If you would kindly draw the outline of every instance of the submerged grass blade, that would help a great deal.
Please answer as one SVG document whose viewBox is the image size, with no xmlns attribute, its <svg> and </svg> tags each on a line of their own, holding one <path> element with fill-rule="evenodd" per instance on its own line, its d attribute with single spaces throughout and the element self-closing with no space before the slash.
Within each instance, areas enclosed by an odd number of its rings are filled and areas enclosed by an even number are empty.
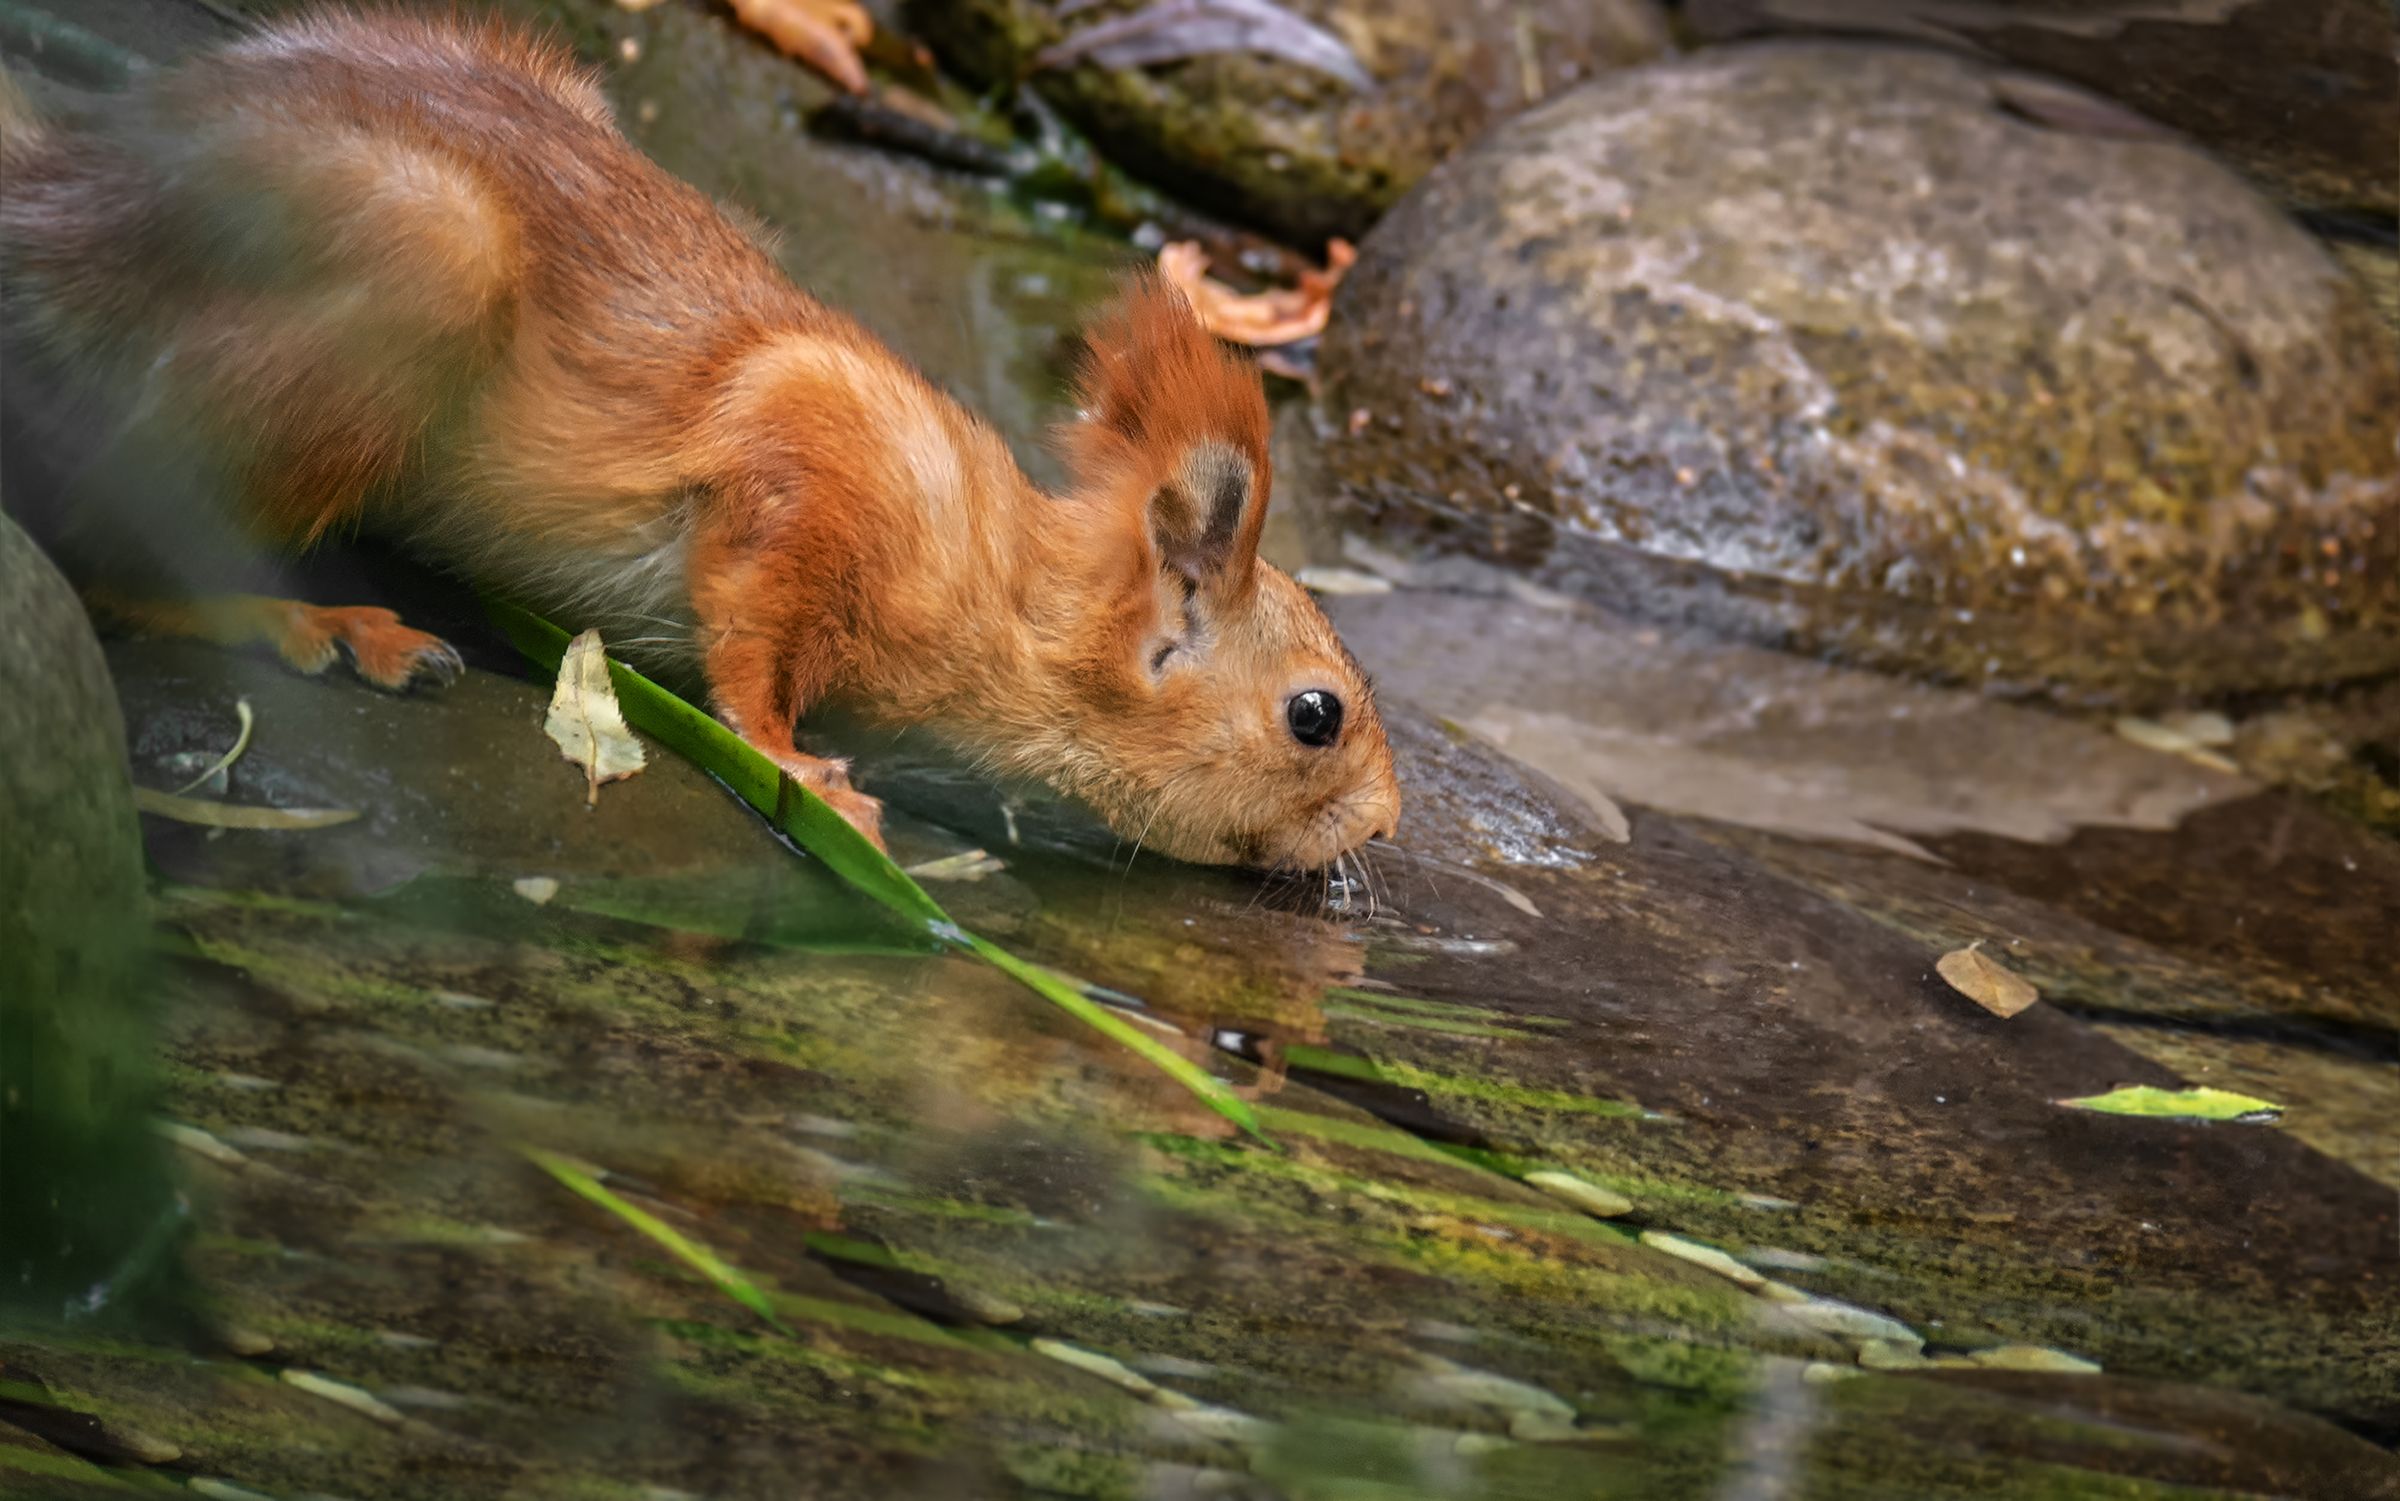
<svg viewBox="0 0 2400 1501">
<path fill-rule="evenodd" d="M 2209 1087 L 2166 1089 L 2150 1086 L 2125 1086 L 2094 1096 L 2057 1100 L 2058 1105 L 2101 1113 L 2154 1118 L 2258 1124 L 2275 1121 L 2285 1112 L 2282 1105 L 2262 1099 Z"/>
<path fill-rule="evenodd" d="M 291 830 L 330 827 L 354 821 L 362 815 L 355 809 L 298 809 L 256 805 L 239 805 L 175 795 L 136 785 L 132 798 L 139 811 L 179 822 L 215 828 L 259 830 Z"/>
<path fill-rule="evenodd" d="M 763 1292 L 737 1269 L 721 1259 L 710 1249 L 614 1194 L 571 1159 L 533 1147 L 521 1149 L 530 1160 L 575 1194 L 619 1217 L 699 1273 L 723 1293 L 756 1314 L 781 1333 L 790 1334 Z"/>
<path fill-rule="evenodd" d="M 626 719 L 707 771 L 859 891 L 918 926 L 941 942 L 965 950 L 1145 1059 L 1247 1133 L 1264 1138 L 1255 1113 L 1220 1080 L 1092 1001 L 1078 986 L 961 928 L 921 886 L 822 800 L 792 781 L 771 761 L 712 716 L 612 659 L 608 667 Z M 566 632 L 521 608 L 494 599 L 487 603 L 495 621 L 521 653 L 555 673 L 570 641 Z"/>
<path fill-rule="evenodd" d="M 966 934 L 963 941 L 968 950 L 1086 1024 L 1136 1053 L 1246 1132 L 1264 1139 L 1264 1133 L 1251 1107 L 1207 1071 L 1106 1009 L 1055 973 L 1021 959 L 975 935 Z"/>
</svg>

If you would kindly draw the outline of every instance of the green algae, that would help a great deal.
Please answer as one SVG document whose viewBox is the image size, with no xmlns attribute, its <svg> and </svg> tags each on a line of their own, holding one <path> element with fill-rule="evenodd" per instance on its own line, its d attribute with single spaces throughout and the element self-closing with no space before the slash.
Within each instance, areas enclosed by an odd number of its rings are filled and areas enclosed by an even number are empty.
<svg viewBox="0 0 2400 1501">
<path fill-rule="evenodd" d="M 1324 991 L 1324 999 L 1379 1010 L 1451 1020 L 1481 1022 L 1517 1027 L 1561 1027 L 1568 1024 L 1560 1018 L 1514 1012 L 1495 1008 L 1434 1000 L 1385 991 L 1365 989 L 1353 986 L 1331 986 Z"/>
<path fill-rule="evenodd" d="M 1504 1080 L 1439 1072 L 1392 1057 L 1362 1058 L 1312 1046 L 1296 1045 L 1285 1049 L 1288 1065 L 1334 1076 L 1421 1090 L 1430 1095 L 1485 1101 L 1527 1109 L 1620 1118 L 1649 1118 L 1651 1113 L 1626 1101 L 1512 1084 Z"/>
<path fill-rule="evenodd" d="M 1445 1035 L 1500 1040 L 1520 1040 L 1533 1035 L 1516 1028 L 1431 1015 L 1392 1011 L 1351 1002 L 1327 1001 L 1320 1008 L 1325 1016 L 1377 1026 L 1396 1027 Z"/>
</svg>

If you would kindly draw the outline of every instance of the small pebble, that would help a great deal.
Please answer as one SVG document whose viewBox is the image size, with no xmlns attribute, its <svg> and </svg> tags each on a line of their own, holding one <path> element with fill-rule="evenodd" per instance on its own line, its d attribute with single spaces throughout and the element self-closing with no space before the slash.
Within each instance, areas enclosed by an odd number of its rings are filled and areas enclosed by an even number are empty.
<svg viewBox="0 0 2400 1501">
<path fill-rule="evenodd" d="M 243 1153 L 204 1130 L 178 1122 L 154 1121 L 154 1128 L 171 1143 L 206 1159 L 227 1166 L 243 1166 L 249 1161 Z"/>
<path fill-rule="evenodd" d="M 1746 1254 L 1747 1261 L 1754 1266 L 1790 1271 L 1822 1271 L 1829 1265 L 1825 1258 L 1811 1253 L 1770 1246 L 1753 1246 Z"/>
<path fill-rule="evenodd" d="M 2002 1346 L 1971 1352 L 1970 1358 L 1976 1366 L 1992 1369 L 2080 1374 L 2097 1374 L 2103 1369 L 2100 1364 L 2050 1348 L 2019 1344 Z"/>
<path fill-rule="evenodd" d="M 1572 1418 L 1531 1411 L 1519 1411 L 1509 1415 L 1509 1436 L 1514 1440 L 1530 1443 L 1555 1443 L 1576 1441 L 1584 1436 Z"/>
<path fill-rule="evenodd" d="M 1720 1250 L 1660 1231 L 1648 1230 L 1640 1235 L 1641 1244 L 1709 1270 L 1746 1288 L 1756 1290 L 1764 1287 L 1767 1281 L 1763 1275 Z"/>
<path fill-rule="evenodd" d="M 1552 1441 L 1573 1429 L 1577 1415 L 1574 1407 L 1550 1392 L 1526 1382 L 1421 1354 L 1418 1359 L 1423 1371 L 1416 1384 L 1419 1395 L 1438 1403 L 1468 1405 L 1494 1409 L 1508 1415 L 1512 1437 Z"/>
<path fill-rule="evenodd" d="M 1274 1424 L 1237 1410 L 1197 1402 L 1179 1393 L 1162 1393 L 1161 1406 L 1168 1410 L 1167 1421 L 1176 1427 L 1206 1439 L 1230 1443 L 1247 1448 L 1261 1446 L 1273 1437 L 1276 1431 Z"/>
<path fill-rule="evenodd" d="M 306 1152 L 314 1149 L 318 1144 L 308 1137 L 260 1126 L 245 1126 L 228 1129 L 223 1139 L 238 1146 L 258 1150 L 292 1152 Z"/>
<path fill-rule="evenodd" d="M 404 1421 L 404 1415 L 364 1389 L 333 1380 L 316 1373 L 296 1368 L 287 1368 L 281 1372 L 281 1379 L 293 1387 L 345 1407 L 380 1423 L 397 1426 Z"/>
<path fill-rule="evenodd" d="M 1294 574 L 1295 580 L 1314 593 L 1332 596 L 1377 595 L 1391 593 L 1394 585 L 1389 580 L 1365 571 L 1338 567 L 1312 566 L 1302 568 Z"/>
<path fill-rule="evenodd" d="M 1545 1170 L 1525 1174 L 1523 1181 L 1548 1193 L 1593 1216 L 1604 1219 L 1616 1218 L 1632 1212 L 1634 1205 L 1630 1199 L 1563 1171 Z"/>
<path fill-rule="evenodd" d="M 1004 1326 L 1020 1322 L 1027 1316 L 1024 1308 L 1001 1296 L 954 1284 L 945 1284 L 945 1288 L 952 1300 L 964 1311 L 980 1323 L 991 1326 Z"/>
<path fill-rule="evenodd" d="M 1803 1302 L 1785 1305 L 1784 1313 L 1809 1328 L 1857 1341 L 1882 1340 L 1921 1346 L 1923 1339 L 1906 1325 L 1880 1314 L 1835 1300 L 1811 1298 Z"/>
<path fill-rule="evenodd" d="M 477 1405 L 476 1399 L 451 1392 L 416 1386 L 385 1387 L 383 1397 L 395 1407 L 406 1407 L 437 1411 L 455 1411 L 469 1409 Z"/>
<path fill-rule="evenodd" d="M 1916 1343 L 1883 1339 L 1866 1339 L 1859 1343 L 1858 1364 L 1865 1369 L 1885 1371 L 1927 1369 L 1933 1365 Z"/>
<path fill-rule="evenodd" d="M 1109 1356 L 1055 1339 L 1037 1338 L 1030 1343 L 1034 1351 L 1093 1375 L 1145 1398 L 1155 1397 L 1161 1389 L 1147 1378 Z"/>
</svg>

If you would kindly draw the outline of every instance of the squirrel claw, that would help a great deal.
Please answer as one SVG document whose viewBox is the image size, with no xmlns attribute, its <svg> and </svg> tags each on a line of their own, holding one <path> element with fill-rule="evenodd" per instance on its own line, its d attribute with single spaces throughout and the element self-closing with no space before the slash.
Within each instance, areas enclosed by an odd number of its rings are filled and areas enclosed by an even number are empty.
<svg viewBox="0 0 2400 1501">
<path fill-rule="evenodd" d="M 446 688 L 464 674 L 464 662 L 454 647 L 437 636 L 403 625 L 395 612 L 375 607 L 320 607 L 298 606 L 304 617 L 292 623 L 283 654 L 305 670 L 321 670 L 338 651 L 362 680 L 387 691 L 402 692 L 422 682 Z"/>
<path fill-rule="evenodd" d="M 768 757 L 786 774 L 838 813 L 880 851 L 889 854 L 881 829 L 882 805 L 878 799 L 852 789 L 848 781 L 846 763 L 794 754 L 778 754 L 769 750 Z"/>
<path fill-rule="evenodd" d="M 845 787 L 839 787 L 820 792 L 820 797 L 865 837 L 880 852 L 889 853 L 887 844 L 881 831 L 882 805 L 878 799 Z"/>
</svg>

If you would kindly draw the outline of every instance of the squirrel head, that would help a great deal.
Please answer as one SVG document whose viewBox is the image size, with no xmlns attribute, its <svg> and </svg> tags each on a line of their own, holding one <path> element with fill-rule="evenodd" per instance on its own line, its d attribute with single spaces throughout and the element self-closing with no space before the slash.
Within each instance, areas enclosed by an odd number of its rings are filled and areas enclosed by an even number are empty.
<svg viewBox="0 0 2400 1501">
<path fill-rule="evenodd" d="M 1181 859 L 1285 869 L 1316 869 L 1395 827 L 1400 789 L 1369 681 L 1312 598 L 1288 575 L 1257 557 L 1271 482 L 1266 401 L 1255 368 L 1209 335 L 1179 291 L 1143 276 L 1086 330 L 1077 415 L 1059 441 L 1075 483 L 1060 503 L 1075 508 L 1087 605 L 1060 643 L 1065 693 L 1047 778 L 1096 807 L 1121 834 Z"/>
</svg>

